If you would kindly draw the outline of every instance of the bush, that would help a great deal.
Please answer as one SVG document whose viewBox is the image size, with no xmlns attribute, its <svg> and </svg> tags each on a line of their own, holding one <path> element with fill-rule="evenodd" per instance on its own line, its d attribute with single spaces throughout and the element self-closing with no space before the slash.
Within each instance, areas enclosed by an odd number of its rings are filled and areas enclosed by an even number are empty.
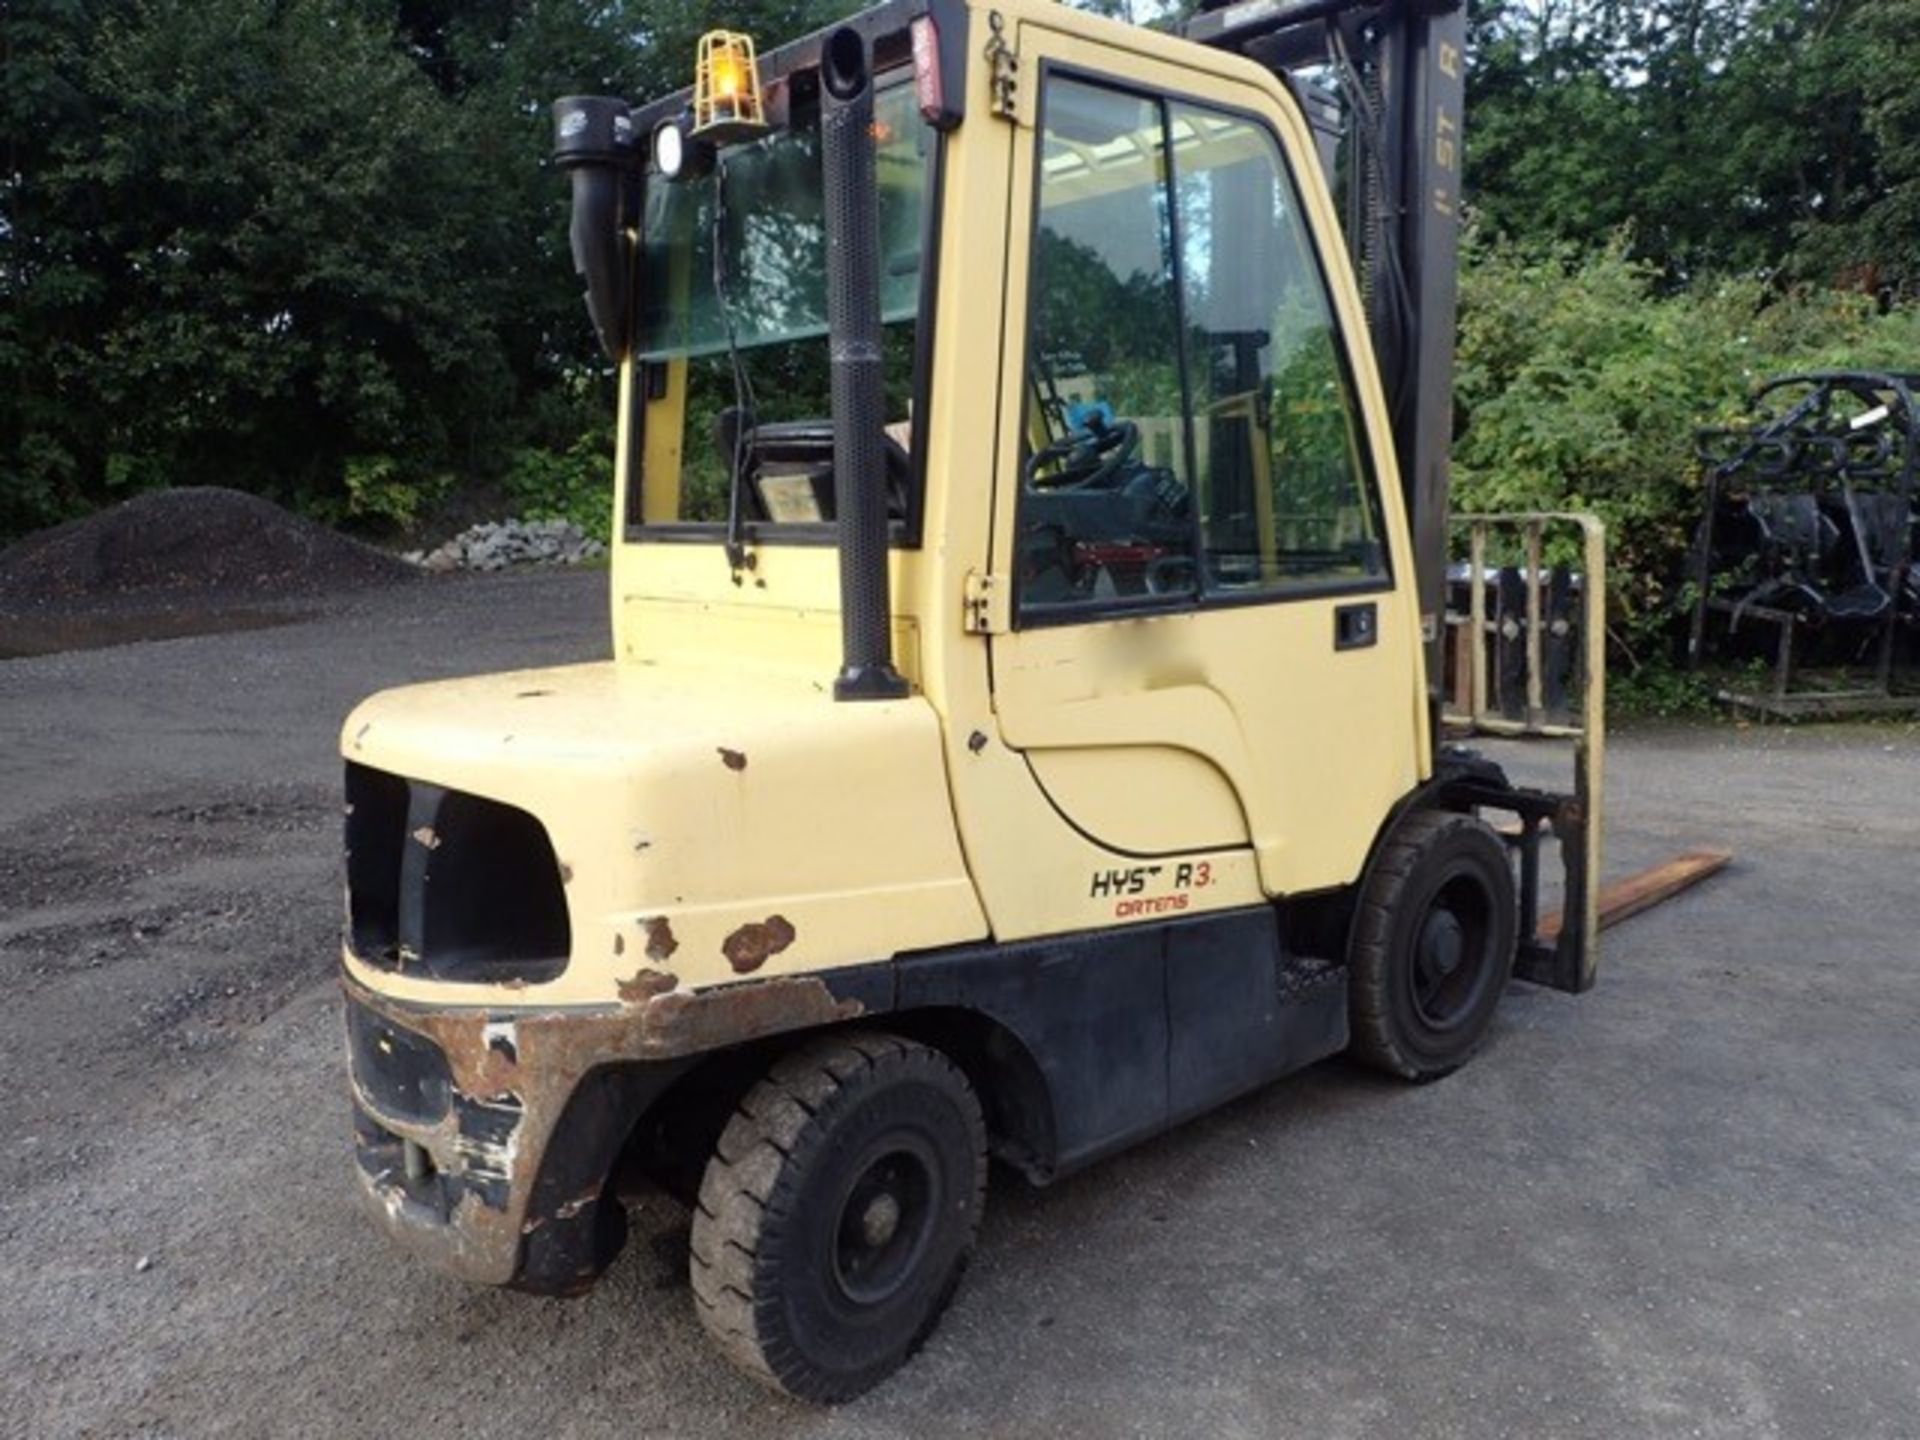
<svg viewBox="0 0 1920 1440">
<path fill-rule="evenodd" d="M 513 452 L 502 486 L 513 516 L 527 520 L 565 519 L 604 544 L 610 539 L 613 497 L 612 490 L 613 441 L 610 433 L 594 430 L 582 436 L 563 452 L 525 446 Z"/>
<path fill-rule="evenodd" d="M 1454 507 L 1458 511 L 1580 509 L 1599 514 L 1609 529 L 1609 625 L 1616 655 L 1631 672 L 1670 664 L 1688 550 L 1703 498 L 1692 439 L 1697 426 L 1736 418 L 1754 384 L 1782 371 L 1811 368 L 1920 368 L 1920 310 L 1880 312 L 1867 297 L 1836 291 L 1773 293 L 1756 281 L 1729 281 L 1677 293 L 1663 291 L 1652 267 L 1630 260 L 1624 236 L 1592 255 L 1540 254 L 1470 241 L 1462 285 Z"/>
<path fill-rule="evenodd" d="M 443 487 L 443 474 L 470 470 L 511 441 L 517 378 L 528 370 L 504 341 L 502 271 L 525 260 L 491 220 L 498 204 L 474 155 L 487 137 L 478 116 L 450 107 L 377 18 L 331 0 L 143 0 L 125 4 L 63 7 L 76 29 L 55 58 L 72 110 L 38 124 L 27 177 L 5 189 L 0 268 L 0 532 L 29 527 L 158 486 L 218 481 L 332 518 L 403 525 Z"/>
</svg>

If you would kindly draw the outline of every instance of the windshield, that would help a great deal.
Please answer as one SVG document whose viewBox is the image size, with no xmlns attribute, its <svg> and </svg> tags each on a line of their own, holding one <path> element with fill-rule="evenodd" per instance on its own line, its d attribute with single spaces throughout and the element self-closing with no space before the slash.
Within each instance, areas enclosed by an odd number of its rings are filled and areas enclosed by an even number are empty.
<svg viewBox="0 0 1920 1440">
<path fill-rule="evenodd" d="M 759 523 L 820 523 L 832 520 L 823 189 L 817 114 L 809 114 L 787 129 L 723 150 L 713 173 L 676 183 L 649 176 L 643 223 L 643 298 L 636 358 L 646 368 L 635 401 L 641 404 L 630 525 L 718 522 L 727 516 L 728 458 L 744 427 L 748 518 Z M 893 84 L 876 93 L 875 127 L 889 451 L 899 465 L 910 447 L 915 326 L 920 300 L 924 210 L 933 135 L 917 113 L 912 85 Z M 736 378 L 728 352 L 729 320 L 742 374 Z"/>
</svg>

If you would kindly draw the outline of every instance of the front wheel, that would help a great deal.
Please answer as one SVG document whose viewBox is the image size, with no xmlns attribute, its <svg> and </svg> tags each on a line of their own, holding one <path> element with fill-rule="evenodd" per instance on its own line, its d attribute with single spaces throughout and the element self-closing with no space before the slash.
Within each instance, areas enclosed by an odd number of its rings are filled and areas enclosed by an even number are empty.
<svg viewBox="0 0 1920 1440">
<path fill-rule="evenodd" d="M 818 1402 L 844 1401 L 866 1391 L 901 1365 L 930 1333 L 955 1289 L 972 1247 L 984 1201 L 987 1141 L 980 1106 L 964 1076 L 938 1050 L 879 1032 L 850 1032 L 821 1039 L 781 1059 L 747 1095 L 727 1125 L 703 1179 L 692 1228 L 691 1278 L 699 1319 L 723 1351 L 754 1378 L 797 1398 Z"/>
<path fill-rule="evenodd" d="M 1484 1040 L 1513 967 L 1517 938 L 1517 916 L 1512 869 L 1504 845 L 1489 827 L 1471 815 L 1421 811 L 1404 819 L 1386 840 L 1365 881 L 1349 942 L 1351 1051 L 1359 1060 L 1417 1083 L 1439 1078 L 1464 1065 Z"/>
</svg>

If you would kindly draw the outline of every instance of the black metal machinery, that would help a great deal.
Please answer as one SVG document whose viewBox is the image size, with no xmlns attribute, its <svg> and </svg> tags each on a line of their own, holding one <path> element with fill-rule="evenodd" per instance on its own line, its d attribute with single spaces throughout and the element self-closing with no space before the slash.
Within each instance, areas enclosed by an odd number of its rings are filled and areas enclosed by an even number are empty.
<svg viewBox="0 0 1920 1440">
<path fill-rule="evenodd" d="M 1896 664 L 1903 643 L 1920 631 L 1920 513 L 1920 411 L 1915 408 L 1920 375 L 1851 371 L 1784 375 L 1764 383 L 1753 395 L 1745 421 L 1698 432 L 1706 502 L 1695 543 L 1689 661 L 1696 670 L 1707 658 L 1771 660 L 1771 678 L 1764 691 L 1724 689 L 1719 698 L 1739 709 L 1780 718 L 1920 708 L 1920 693 L 1902 694 Z M 1821 665 L 1840 667 L 1851 677 L 1838 688 L 1807 688 L 1805 672 Z"/>
<path fill-rule="evenodd" d="M 909 687 L 893 665 L 889 584 L 878 197 L 873 141 L 874 105 L 868 39 L 853 27 L 843 26 L 831 33 L 822 50 L 821 137 L 827 236 L 827 298 L 833 427 L 833 473 L 840 533 L 843 665 L 833 690 L 838 700 L 885 700 L 905 697 Z"/>
</svg>

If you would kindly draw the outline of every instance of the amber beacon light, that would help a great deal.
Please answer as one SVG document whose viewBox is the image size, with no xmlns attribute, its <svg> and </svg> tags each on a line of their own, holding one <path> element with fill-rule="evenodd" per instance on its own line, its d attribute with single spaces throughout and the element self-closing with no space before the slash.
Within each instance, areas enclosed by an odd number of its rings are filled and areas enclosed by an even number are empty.
<svg viewBox="0 0 1920 1440">
<path fill-rule="evenodd" d="M 715 29 L 703 35 L 699 43 L 693 107 L 694 113 L 693 135 L 721 145 L 752 137 L 766 129 L 753 38 L 743 33 Z"/>
</svg>

